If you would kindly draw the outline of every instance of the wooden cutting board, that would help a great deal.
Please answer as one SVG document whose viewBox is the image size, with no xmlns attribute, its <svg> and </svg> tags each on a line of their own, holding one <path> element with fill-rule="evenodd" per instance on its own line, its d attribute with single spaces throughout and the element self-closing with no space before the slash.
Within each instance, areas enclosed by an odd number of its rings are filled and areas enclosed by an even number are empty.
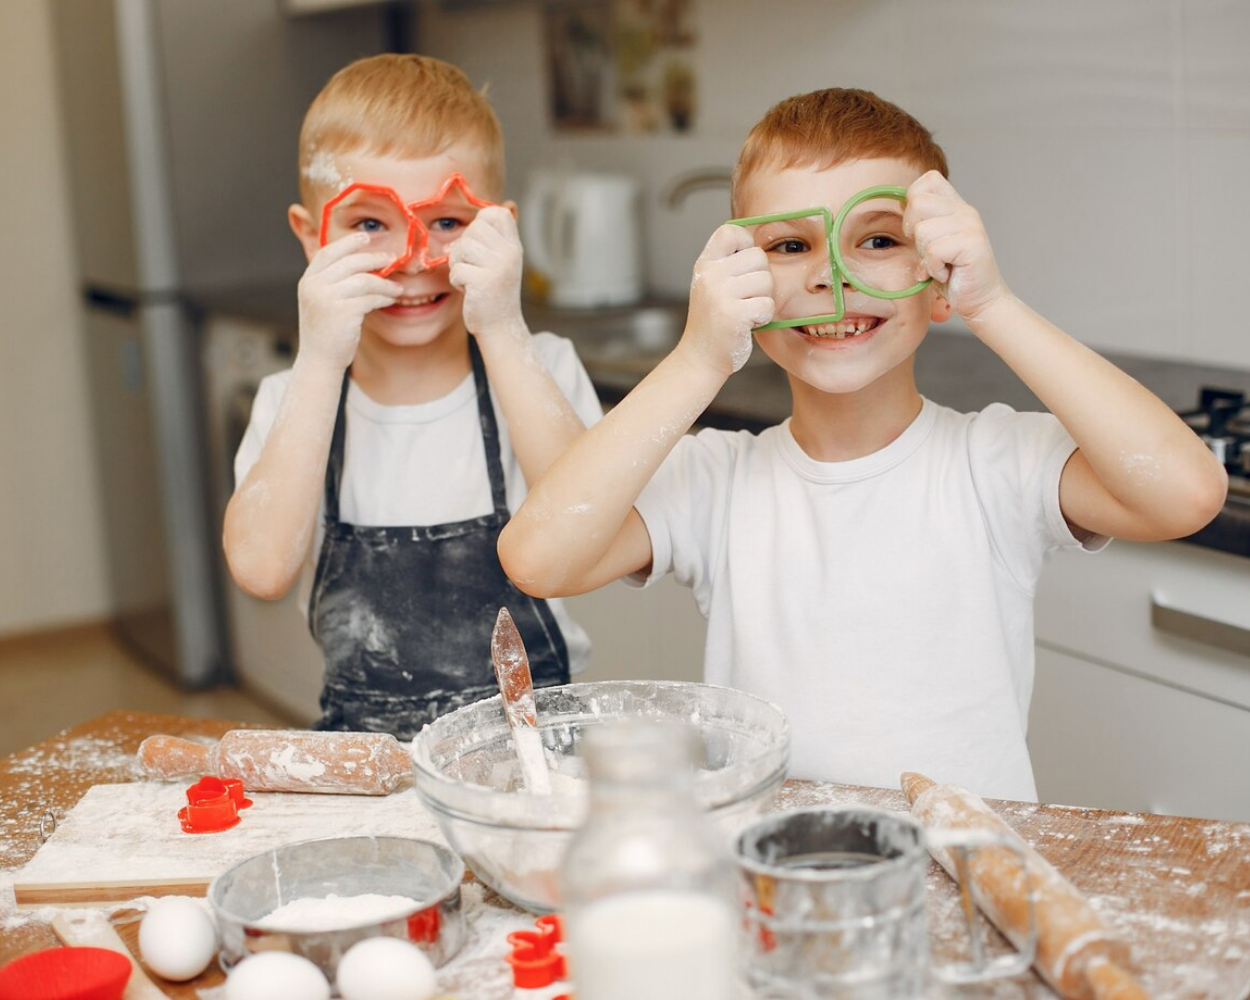
<svg viewBox="0 0 1250 1000">
<path fill-rule="evenodd" d="M 237 826 L 218 833 L 192 834 L 183 832 L 176 812 L 186 804 L 184 784 L 140 783 L 93 785 L 59 824 L 53 834 L 14 878 L 14 897 L 19 907 L 120 903 L 146 895 L 205 895 L 210 880 L 236 863 L 276 846 L 308 839 L 354 836 L 404 836 L 446 843 L 435 821 L 412 790 L 385 796 L 336 796 L 284 793 L 250 793 L 254 805 L 242 811 Z"/>
</svg>

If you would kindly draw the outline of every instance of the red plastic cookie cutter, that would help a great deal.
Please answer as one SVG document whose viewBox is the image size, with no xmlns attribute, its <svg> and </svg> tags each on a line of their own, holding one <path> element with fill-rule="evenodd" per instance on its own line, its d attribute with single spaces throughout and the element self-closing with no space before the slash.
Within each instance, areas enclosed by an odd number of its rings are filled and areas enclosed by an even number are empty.
<svg viewBox="0 0 1250 1000">
<path fill-rule="evenodd" d="M 514 984 L 518 989 L 541 989 L 568 977 L 564 952 L 560 946 L 563 942 L 563 931 L 561 917 L 557 914 L 548 914 L 535 919 L 536 931 L 522 930 L 507 934 L 507 940 L 512 948 L 504 958 L 512 969 Z M 568 1000 L 568 995 L 564 994 L 553 1000 Z"/>
<path fill-rule="evenodd" d="M 239 821 L 239 811 L 252 805 L 252 801 L 245 797 L 242 782 L 237 779 L 222 779 L 212 776 L 204 776 L 197 782 L 188 788 L 186 793 L 188 805 L 179 810 L 177 814 L 184 832 L 193 833 L 218 832 L 235 826 Z"/>
<path fill-rule="evenodd" d="M 319 245 L 325 247 L 329 241 L 330 223 L 335 207 L 357 191 L 365 191 L 384 197 L 391 201 L 407 225 L 404 252 L 376 274 L 386 277 L 415 257 L 424 269 L 431 270 L 446 264 L 450 258 L 446 252 L 431 258 L 429 254 L 430 233 L 427 226 L 417 214 L 419 210 L 441 203 L 457 188 L 466 202 L 476 208 L 494 207 L 494 203 L 476 196 L 461 173 L 455 171 L 445 180 L 436 194 L 429 198 L 405 205 L 400 196 L 393 188 L 361 182 L 352 183 L 326 202 L 323 208 L 319 231 Z"/>
</svg>

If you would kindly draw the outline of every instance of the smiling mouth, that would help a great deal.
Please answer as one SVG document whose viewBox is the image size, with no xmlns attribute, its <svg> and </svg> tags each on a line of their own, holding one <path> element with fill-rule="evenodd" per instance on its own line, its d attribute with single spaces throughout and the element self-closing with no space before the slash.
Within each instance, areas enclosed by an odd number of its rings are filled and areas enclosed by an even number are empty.
<svg viewBox="0 0 1250 1000">
<path fill-rule="evenodd" d="M 420 309 L 421 306 L 432 305 L 447 298 L 447 291 L 438 291 L 431 295 L 402 295 L 388 306 L 387 309 Z"/>
<path fill-rule="evenodd" d="M 875 329 L 881 322 L 877 317 L 859 317 L 851 319 L 847 319 L 834 323 L 824 323 L 805 326 L 798 328 L 806 335 L 823 339 L 832 339 L 841 340 L 853 338 Z"/>
<path fill-rule="evenodd" d="M 446 293 L 437 293 L 433 294 L 420 296 L 406 296 L 396 299 L 392 306 L 398 307 L 415 308 L 433 304 L 446 297 Z"/>
</svg>

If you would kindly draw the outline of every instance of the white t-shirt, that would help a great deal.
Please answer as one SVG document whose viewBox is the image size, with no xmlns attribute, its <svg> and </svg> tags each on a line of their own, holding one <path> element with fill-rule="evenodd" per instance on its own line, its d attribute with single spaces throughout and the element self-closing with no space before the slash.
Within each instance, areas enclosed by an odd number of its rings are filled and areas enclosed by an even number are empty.
<svg viewBox="0 0 1250 1000">
<path fill-rule="evenodd" d="M 352 381 L 348 387 L 345 461 L 340 493 L 340 518 L 347 523 L 370 526 L 426 526 L 462 521 L 492 513 L 493 507 L 476 401 L 476 389 L 471 371 L 457 387 L 440 399 L 417 405 L 387 406 L 374 402 Z M 597 395 L 571 341 L 550 333 L 533 335 L 535 352 L 588 427 L 603 415 Z M 249 424 L 234 459 L 235 482 L 241 483 L 259 457 L 291 377 L 290 369 L 263 378 L 254 401 Z M 509 511 L 516 512 L 528 488 L 511 444 L 507 424 L 493 393 Z M 590 642 L 586 631 L 571 618 L 561 600 L 548 601 L 566 640 L 572 673 L 582 670 L 589 664 Z M 320 551 L 324 532 L 322 517 L 318 519 L 312 562 L 301 581 L 302 605 L 306 614 L 312 567 Z"/>
<path fill-rule="evenodd" d="M 1033 591 L 1049 550 L 1080 546 L 1065 523 L 1058 501 L 1059 476 L 1075 445 L 1054 416 L 995 405 L 967 415 L 925 400 L 920 414 L 898 439 L 874 454 L 847 462 L 821 463 L 803 453 L 786 422 L 757 435 L 706 430 L 681 441 L 636 503 L 650 534 L 654 560 L 651 580 L 669 571 L 690 587 L 709 625 L 703 676 L 707 682 L 748 690 L 781 706 L 793 728 L 790 776 L 897 789 L 901 772 L 910 770 L 970 788 L 983 796 L 1035 800 L 1036 790 L 1025 739 L 1034 668 Z"/>
</svg>

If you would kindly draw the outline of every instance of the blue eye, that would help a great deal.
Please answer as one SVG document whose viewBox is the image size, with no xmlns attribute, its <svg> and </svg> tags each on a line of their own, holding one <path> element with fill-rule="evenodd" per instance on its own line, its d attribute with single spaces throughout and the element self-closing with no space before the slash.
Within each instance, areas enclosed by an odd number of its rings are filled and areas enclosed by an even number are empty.
<svg viewBox="0 0 1250 1000">
<path fill-rule="evenodd" d="M 464 225 L 459 219 L 447 217 L 434 220 L 430 226 L 430 231 L 446 234 L 455 232 Z"/>
<path fill-rule="evenodd" d="M 356 227 L 360 230 L 371 234 L 384 232 L 386 228 L 384 223 L 377 219 L 371 218 L 365 218 L 356 223 Z"/>
</svg>

